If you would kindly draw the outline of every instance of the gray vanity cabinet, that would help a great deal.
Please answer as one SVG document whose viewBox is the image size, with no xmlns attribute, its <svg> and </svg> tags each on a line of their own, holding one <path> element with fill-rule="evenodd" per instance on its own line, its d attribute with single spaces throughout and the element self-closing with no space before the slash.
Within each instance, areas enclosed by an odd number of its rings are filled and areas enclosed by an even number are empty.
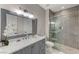
<svg viewBox="0 0 79 59">
<path fill-rule="evenodd" d="M 31 46 L 31 54 L 36 54 L 40 53 L 40 48 L 38 42 L 34 44 Z"/>
<path fill-rule="evenodd" d="M 31 50 L 32 54 L 45 54 L 45 39 L 41 40 L 34 44 L 31 49 L 33 50 Z"/>
<path fill-rule="evenodd" d="M 20 50 L 16 52 L 13 53 L 16 54 L 45 54 L 45 39 L 44 39 L 42 40 L 41 40 L 31 45 Z"/>
<path fill-rule="evenodd" d="M 31 54 L 31 47 L 29 46 L 27 47 L 26 47 L 21 50 L 21 54 Z"/>
<path fill-rule="evenodd" d="M 38 42 L 39 44 L 40 49 L 39 50 L 40 55 L 41 54 L 45 54 L 45 40 L 42 40 Z"/>
<path fill-rule="evenodd" d="M 14 54 L 31 54 L 31 47 L 29 46 L 27 47 L 26 47 L 22 49 L 20 49 L 20 50 L 13 53 Z"/>
</svg>

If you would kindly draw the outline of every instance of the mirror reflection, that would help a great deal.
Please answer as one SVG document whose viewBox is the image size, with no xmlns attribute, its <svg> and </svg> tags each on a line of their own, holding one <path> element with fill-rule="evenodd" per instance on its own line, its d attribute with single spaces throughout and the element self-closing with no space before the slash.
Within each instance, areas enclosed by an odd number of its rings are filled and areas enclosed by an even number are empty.
<svg viewBox="0 0 79 59">
<path fill-rule="evenodd" d="M 6 14 L 6 22 L 5 33 L 7 36 L 11 36 L 19 34 L 27 34 L 32 33 L 32 19 L 30 19 L 23 17 L 17 16 L 10 14 Z"/>
</svg>

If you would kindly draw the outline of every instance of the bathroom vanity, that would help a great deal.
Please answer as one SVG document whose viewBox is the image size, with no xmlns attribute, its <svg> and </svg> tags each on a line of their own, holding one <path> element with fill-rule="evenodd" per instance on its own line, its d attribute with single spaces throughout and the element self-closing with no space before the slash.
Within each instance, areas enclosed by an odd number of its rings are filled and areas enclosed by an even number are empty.
<svg viewBox="0 0 79 59">
<path fill-rule="evenodd" d="M 0 47 L 0 53 L 3 54 L 45 54 L 45 36 L 35 36 L 33 37 L 29 37 L 29 39 L 25 39 L 25 37 L 13 39 L 8 41 L 10 42 L 8 46 L 6 46 Z"/>
<path fill-rule="evenodd" d="M 41 38 L 39 39 L 34 39 L 35 41 L 28 42 L 26 45 L 29 43 L 29 45 L 24 47 L 21 49 L 12 53 L 17 54 L 45 54 L 45 38 Z"/>
</svg>

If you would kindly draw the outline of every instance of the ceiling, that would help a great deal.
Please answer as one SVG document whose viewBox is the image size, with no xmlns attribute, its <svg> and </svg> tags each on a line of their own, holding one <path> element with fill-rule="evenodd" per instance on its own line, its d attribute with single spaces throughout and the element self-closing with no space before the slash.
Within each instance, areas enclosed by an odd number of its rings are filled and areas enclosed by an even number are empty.
<svg viewBox="0 0 79 59">
<path fill-rule="evenodd" d="M 60 11 L 61 10 L 73 7 L 79 5 L 77 4 L 40 4 L 40 6 L 46 10 L 46 9 L 50 9 L 54 12 Z"/>
</svg>

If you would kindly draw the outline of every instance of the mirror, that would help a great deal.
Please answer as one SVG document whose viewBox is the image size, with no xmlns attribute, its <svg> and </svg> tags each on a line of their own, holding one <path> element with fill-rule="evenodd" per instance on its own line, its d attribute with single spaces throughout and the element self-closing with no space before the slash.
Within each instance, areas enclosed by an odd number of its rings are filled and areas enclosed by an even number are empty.
<svg viewBox="0 0 79 59">
<path fill-rule="evenodd" d="M 5 28 L 7 32 L 7 36 L 13 36 L 19 34 L 17 35 L 22 34 L 28 33 L 27 34 L 33 33 L 32 32 L 32 19 L 30 19 L 23 17 L 10 14 L 6 14 L 6 28 Z"/>
<path fill-rule="evenodd" d="M 24 27 L 23 22 L 23 18 L 18 16 L 17 17 L 17 34 L 22 34 L 23 32 L 23 25 Z"/>
<path fill-rule="evenodd" d="M 24 33 L 29 33 L 27 34 L 32 33 L 32 20 L 31 19 L 23 18 L 23 29 Z"/>
<path fill-rule="evenodd" d="M 6 29 L 6 35 L 11 36 L 15 35 L 16 32 L 17 34 L 17 16 L 12 15 L 8 14 L 6 14 L 6 26 L 5 31 Z"/>
<path fill-rule="evenodd" d="M 18 15 L 17 21 L 17 25 L 18 33 L 20 34 L 24 33 L 23 34 L 27 33 L 28 34 L 32 33 L 32 19 L 30 19 L 23 17 L 19 17 Z"/>
</svg>

